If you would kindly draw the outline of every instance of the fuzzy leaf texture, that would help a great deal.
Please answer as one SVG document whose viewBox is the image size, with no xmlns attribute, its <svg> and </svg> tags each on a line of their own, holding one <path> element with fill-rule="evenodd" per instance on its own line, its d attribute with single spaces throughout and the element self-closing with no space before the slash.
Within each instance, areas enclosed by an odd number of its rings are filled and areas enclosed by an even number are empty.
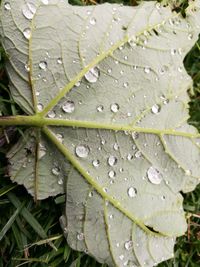
<svg viewBox="0 0 200 267">
<path fill-rule="evenodd" d="M 31 126 L 25 131 L 23 136 L 7 155 L 10 162 L 9 172 L 12 180 L 25 186 L 35 199 L 43 199 L 66 191 L 66 210 L 61 219 L 61 224 L 69 244 L 73 249 L 86 252 L 102 263 L 106 263 L 110 266 L 149 267 L 173 257 L 173 249 L 176 237 L 184 234 L 187 226 L 182 206 L 183 198 L 180 192 L 191 192 L 199 182 L 200 174 L 200 152 L 199 135 L 196 129 L 188 124 L 188 98 L 187 90 L 192 88 L 192 81 L 184 69 L 183 60 L 196 41 L 200 30 L 200 0 L 192 1 L 186 11 L 186 18 L 155 2 L 147 2 L 135 7 L 108 4 L 82 7 L 72 6 L 61 0 L 11 0 L 2 2 L 0 35 L 3 45 L 8 55 L 7 70 L 10 80 L 10 91 L 15 101 L 29 117 L 42 122 L 40 127 Z"/>
</svg>

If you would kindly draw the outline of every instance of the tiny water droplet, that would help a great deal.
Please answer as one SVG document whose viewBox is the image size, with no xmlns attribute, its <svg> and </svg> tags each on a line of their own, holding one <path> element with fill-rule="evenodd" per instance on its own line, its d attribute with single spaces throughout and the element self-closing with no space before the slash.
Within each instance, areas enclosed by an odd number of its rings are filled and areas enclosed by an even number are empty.
<svg viewBox="0 0 200 267">
<path fill-rule="evenodd" d="M 193 34 L 191 33 L 189 34 L 188 35 L 188 39 L 191 40 L 193 39 Z"/>
<path fill-rule="evenodd" d="M 50 118 L 55 118 L 56 114 L 56 113 L 52 110 L 48 112 L 47 116 Z"/>
<path fill-rule="evenodd" d="M 33 18 L 36 11 L 36 8 L 34 4 L 32 3 L 26 3 L 22 8 L 22 12 L 25 18 L 26 18 L 30 20 Z"/>
<path fill-rule="evenodd" d="M 29 63 L 26 63 L 25 66 L 24 66 L 26 71 L 29 72 L 30 72 L 30 68 Z"/>
<path fill-rule="evenodd" d="M 112 179 L 115 178 L 116 174 L 113 170 L 112 170 L 108 172 L 108 176 Z"/>
<path fill-rule="evenodd" d="M 129 85 L 129 83 L 128 82 L 124 82 L 123 85 L 123 87 L 127 88 Z"/>
<path fill-rule="evenodd" d="M 124 246 L 126 250 L 130 250 L 133 246 L 133 242 L 130 240 L 128 241 L 126 241 L 124 245 Z"/>
<path fill-rule="evenodd" d="M 92 163 L 94 167 L 99 167 L 100 163 L 100 162 L 97 158 L 95 161 L 94 159 Z"/>
<path fill-rule="evenodd" d="M 133 155 L 131 154 L 129 154 L 128 153 L 127 158 L 129 161 L 133 159 Z"/>
<path fill-rule="evenodd" d="M 41 0 L 41 1 L 44 5 L 48 5 L 49 4 L 49 0 Z"/>
<path fill-rule="evenodd" d="M 136 196 L 137 195 L 137 191 L 136 188 L 132 187 L 128 188 L 127 192 L 128 196 L 132 198 Z"/>
<path fill-rule="evenodd" d="M 37 106 L 38 111 L 42 111 L 43 110 L 43 106 L 40 102 Z"/>
<path fill-rule="evenodd" d="M 43 70 L 46 70 L 47 68 L 47 62 L 43 61 L 42 60 L 39 64 L 39 68 Z"/>
<path fill-rule="evenodd" d="M 63 139 L 64 139 L 63 135 L 58 133 L 59 134 L 56 134 L 57 139 L 62 143 L 63 143 Z"/>
<path fill-rule="evenodd" d="M 95 25 L 96 23 L 96 18 L 93 17 L 89 19 L 91 20 L 89 21 L 91 25 Z"/>
<path fill-rule="evenodd" d="M 86 158 L 89 154 L 90 150 L 88 146 L 84 145 L 78 145 L 77 147 L 76 145 L 75 151 L 76 155 L 81 158 Z"/>
<path fill-rule="evenodd" d="M 141 158 L 142 156 L 142 155 L 141 151 L 137 151 L 135 154 L 136 159 L 137 158 Z"/>
<path fill-rule="evenodd" d="M 155 168 L 152 166 L 147 170 L 147 176 L 150 182 L 157 185 L 161 183 L 162 179 L 163 178 L 161 173 Z"/>
<path fill-rule="evenodd" d="M 183 68 L 182 67 L 178 67 L 178 71 L 181 72 L 183 71 Z"/>
<path fill-rule="evenodd" d="M 113 219 L 114 217 L 113 213 L 112 215 L 111 213 L 109 216 L 110 219 Z"/>
<path fill-rule="evenodd" d="M 11 10 L 11 6 L 9 2 L 5 2 L 4 6 L 5 10 Z"/>
<path fill-rule="evenodd" d="M 117 113 L 119 109 L 119 105 L 116 103 L 115 103 L 111 105 L 110 108 L 113 113 Z"/>
<path fill-rule="evenodd" d="M 131 133 L 133 140 L 134 140 L 138 139 L 139 135 L 139 133 L 137 132 L 132 132 L 132 135 Z"/>
<path fill-rule="evenodd" d="M 61 185 L 63 184 L 63 179 L 61 177 L 58 181 L 58 184 Z"/>
<path fill-rule="evenodd" d="M 74 102 L 69 100 L 69 101 L 64 102 L 64 104 L 62 106 L 62 110 L 66 113 L 70 113 L 74 112 L 75 108 L 75 106 Z"/>
<path fill-rule="evenodd" d="M 144 69 L 144 72 L 147 74 L 151 73 L 150 72 L 150 67 L 146 66 Z"/>
<path fill-rule="evenodd" d="M 98 68 L 96 67 L 92 68 L 84 75 L 84 76 L 87 81 L 91 83 L 93 83 L 97 82 L 98 79 L 100 75 L 100 72 Z"/>
<path fill-rule="evenodd" d="M 60 173 L 60 171 L 58 167 L 53 167 L 52 169 L 52 173 L 56 176 L 58 176 Z"/>
<path fill-rule="evenodd" d="M 185 170 L 185 174 L 188 176 L 192 175 L 192 171 L 190 170 Z"/>
<path fill-rule="evenodd" d="M 119 259 L 122 260 L 124 259 L 124 255 L 123 254 L 119 256 Z"/>
<path fill-rule="evenodd" d="M 112 71 L 113 70 L 109 68 L 107 71 L 107 72 L 109 75 Z"/>
<path fill-rule="evenodd" d="M 117 164 L 117 158 L 116 157 L 111 155 L 112 156 L 109 156 L 108 160 L 108 164 L 111 166 L 113 166 Z"/>
<path fill-rule="evenodd" d="M 93 192 L 89 192 L 88 196 L 91 198 L 92 196 L 93 198 Z"/>
<path fill-rule="evenodd" d="M 164 200 L 167 198 L 163 195 L 162 197 L 161 195 L 161 199 Z"/>
<path fill-rule="evenodd" d="M 31 36 L 31 29 L 30 28 L 26 28 L 23 30 L 23 34 L 25 38 L 29 40 Z"/>
<path fill-rule="evenodd" d="M 118 151 L 117 150 L 119 149 L 119 145 L 116 143 L 115 142 L 113 146 L 114 150 Z"/>
<path fill-rule="evenodd" d="M 156 104 L 154 104 L 151 109 L 152 113 L 155 114 L 159 113 L 161 109 L 160 105 Z"/>
<path fill-rule="evenodd" d="M 108 188 L 104 187 L 103 190 L 103 191 L 107 193 L 108 192 Z"/>
<path fill-rule="evenodd" d="M 84 234 L 82 233 L 78 233 L 77 235 L 77 239 L 80 241 L 84 240 Z"/>
<path fill-rule="evenodd" d="M 62 63 L 62 58 L 58 58 L 57 61 L 58 64 L 62 64 L 63 62 Z"/>
<path fill-rule="evenodd" d="M 97 105 L 97 111 L 99 112 L 103 112 L 104 108 L 104 106 L 103 105 L 99 105 L 98 107 Z"/>
</svg>

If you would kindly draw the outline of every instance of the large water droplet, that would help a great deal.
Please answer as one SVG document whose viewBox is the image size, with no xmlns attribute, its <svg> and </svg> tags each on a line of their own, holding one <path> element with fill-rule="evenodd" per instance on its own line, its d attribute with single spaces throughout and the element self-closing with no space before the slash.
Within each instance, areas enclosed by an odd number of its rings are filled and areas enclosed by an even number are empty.
<svg viewBox="0 0 200 267">
<path fill-rule="evenodd" d="M 124 245 L 124 246 L 126 250 L 130 250 L 133 246 L 133 242 L 130 240 L 128 241 L 126 241 Z"/>
<path fill-rule="evenodd" d="M 151 109 L 152 113 L 155 114 L 159 113 L 161 109 L 160 105 L 154 104 Z"/>
<path fill-rule="evenodd" d="M 98 80 L 100 73 L 99 69 L 96 67 L 92 68 L 84 75 L 84 76 L 87 81 L 91 83 L 94 83 Z"/>
<path fill-rule="evenodd" d="M 117 164 L 117 158 L 116 157 L 111 155 L 112 156 L 109 156 L 108 160 L 108 164 L 111 166 L 113 166 Z"/>
<path fill-rule="evenodd" d="M 11 6 L 9 2 L 5 2 L 4 6 L 5 10 L 11 10 Z"/>
<path fill-rule="evenodd" d="M 115 103 L 111 105 L 110 108 L 113 113 L 117 113 L 119 109 L 119 105 L 116 103 Z"/>
<path fill-rule="evenodd" d="M 100 162 L 97 158 L 95 161 L 94 159 L 92 163 L 94 167 L 99 167 L 100 163 Z"/>
<path fill-rule="evenodd" d="M 147 170 L 147 176 L 150 182 L 154 184 L 160 184 L 162 180 L 162 178 L 163 178 L 161 173 L 155 168 L 152 166 Z"/>
<path fill-rule="evenodd" d="M 77 147 L 76 145 L 75 151 L 76 155 L 81 158 L 86 158 L 89 154 L 90 150 L 88 146 L 84 145 L 78 145 Z"/>
<path fill-rule="evenodd" d="M 127 192 L 128 196 L 132 198 L 136 196 L 137 195 L 137 191 L 136 188 L 132 187 L 128 188 Z"/>
<path fill-rule="evenodd" d="M 67 113 L 71 113 L 74 112 L 75 108 L 75 105 L 73 101 L 68 101 L 64 102 L 64 104 L 62 106 L 62 110 Z"/>
<path fill-rule="evenodd" d="M 29 28 L 27 28 L 23 30 L 23 34 L 25 38 L 29 40 L 31 36 L 31 29 Z"/>
<path fill-rule="evenodd" d="M 47 62 L 43 61 L 42 60 L 39 64 L 39 68 L 43 70 L 46 70 L 47 68 Z"/>
<path fill-rule="evenodd" d="M 82 233 L 78 233 L 77 235 L 77 239 L 80 241 L 82 241 L 84 238 L 84 234 Z"/>
<path fill-rule="evenodd" d="M 26 3 L 22 8 L 22 12 L 25 18 L 26 18 L 30 20 L 33 18 L 36 11 L 36 8 L 34 4 L 32 3 Z"/>
</svg>

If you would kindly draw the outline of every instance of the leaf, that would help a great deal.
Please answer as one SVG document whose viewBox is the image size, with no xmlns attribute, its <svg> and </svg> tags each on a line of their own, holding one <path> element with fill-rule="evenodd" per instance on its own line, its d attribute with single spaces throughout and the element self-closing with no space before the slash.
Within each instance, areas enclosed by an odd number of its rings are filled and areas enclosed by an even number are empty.
<svg viewBox="0 0 200 267">
<path fill-rule="evenodd" d="M 25 185 L 28 191 L 38 200 L 66 191 L 66 213 L 60 220 L 69 245 L 74 249 L 88 253 L 102 263 L 106 263 L 110 266 L 152 266 L 173 256 L 173 248 L 176 237 L 182 235 L 187 227 L 182 206 L 183 197 L 180 192 L 188 192 L 193 190 L 199 182 L 200 158 L 199 143 L 200 137 L 195 128 L 187 124 L 188 116 L 188 97 L 187 90 L 192 88 L 192 81 L 184 69 L 183 59 L 198 38 L 200 15 L 200 0 L 192 1 L 186 11 L 186 18 L 155 2 L 144 3 L 136 8 L 106 4 L 97 6 L 79 7 L 71 6 L 63 1 L 52 0 L 34 1 L 14 0 L 10 2 L 2 1 L 1 16 L 1 38 L 9 58 L 7 69 L 10 79 L 10 89 L 14 99 L 28 115 L 0 119 L 1 124 L 19 124 L 31 126 L 8 154 L 10 165 L 9 169 L 12 180 Z"/>
</svg>

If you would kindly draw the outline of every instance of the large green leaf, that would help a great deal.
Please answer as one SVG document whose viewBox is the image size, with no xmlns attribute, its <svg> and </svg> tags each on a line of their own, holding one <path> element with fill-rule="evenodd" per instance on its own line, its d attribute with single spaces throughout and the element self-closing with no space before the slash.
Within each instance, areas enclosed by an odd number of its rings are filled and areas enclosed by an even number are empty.
<svg viewBox="0 0 200 267">
<path fill-rule="evenodd" d="M 26 186 L 27 190 L 38 200 L 66 191 L 66 213 L 60 220 L 69 244 L 74 249 L 87 252 L 100 262 L 104 262 L 111 266 L 152 266 L 173 256 L 173 248 L 176 237 L 182 235 L 187 228 L 182 203 L 183 199 L 180 193 L 192 191 L 200 181 L 200 154 L 199 135 L 194 127 L 187 125 L 188 113 L 188 89 L 192 88 L 192 81 L 184 69 L 183 59 L 197 39 L 200 29 L 200 0 L 192 1 L 186 12 L 186 18 L 155 2 L 144 3 L 135 8 L 108 4 L 92 7 L 76 7 L 68 5 L 65 1 L 51 0 L 35 1 L 14 0 L 2 1 L 1 16 L 1 39 L 9 57 L 7 68 L 10 79 L 10 90 L 15 100 L 28 116 L 15 118 L 19 124 L 30 124 L 31 128 L 26 131 L 23 137 L 9 153 L 11 179 Z"/>
</svg>

